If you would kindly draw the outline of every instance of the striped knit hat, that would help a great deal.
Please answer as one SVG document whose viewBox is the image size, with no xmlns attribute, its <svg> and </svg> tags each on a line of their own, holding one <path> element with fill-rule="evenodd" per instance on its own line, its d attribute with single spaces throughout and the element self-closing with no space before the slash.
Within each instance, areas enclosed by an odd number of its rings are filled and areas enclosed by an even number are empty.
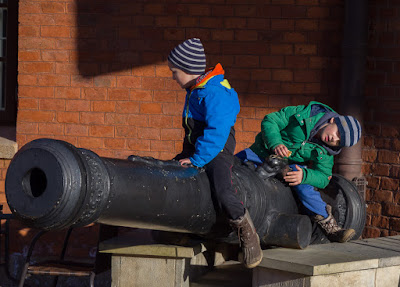
<svg viewBox="0 0 400 287">
<path fill-rule="evenodd" d="M 339 116 L 334 118 L 336 124 L 337 124 L 340 135 L 340 146 L 345 147 L 349 147 L 355 145 L 359 140 L 361 136 L 361 126 L 357 119 L 351 116 Z"/>
<path fill-rule="evenodd" d="M 182 70 L 188 74 L 202 74 L 205 72 L 206 64 L 206 58 L 203 46 L 199 38 L 193 38 L 187 40 L 180 44 L 171 51 L 168 57 L 168 61 L 172 63 L 176 67 Z"/>
</svg>

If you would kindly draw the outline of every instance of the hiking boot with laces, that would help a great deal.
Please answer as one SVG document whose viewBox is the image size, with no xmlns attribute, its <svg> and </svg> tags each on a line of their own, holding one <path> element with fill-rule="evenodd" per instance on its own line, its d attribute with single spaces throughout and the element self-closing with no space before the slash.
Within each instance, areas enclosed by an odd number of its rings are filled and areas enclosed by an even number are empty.
<svg viewBox="0 0 400 287">
<path fill-rule="evenodd" d="M 354 237 L 355 233 L 355 229 L 344 229 L 338 226 L 338 225 L 335 219 L 332 214 L 332 207 L 329 205 L 327 205 L 326 208 L 328 215 L 327 219 L 326 217 L 325 219 L 322 215 L 317 215 L 313 217 L 313 220 L 319 224 L 322 228 L 328 239 L 332 242 L 338 242 L 342 243 L 346 242 L 350 240 Z"/>
<path fill-rule="evenodd" d="M 239 241 L 242 249 L 243 255 L 243 263 L 246 268 L 253 268 L 260 264 L 261 260 L 262 262 L 263 254 L 260 246 L 260 242 L 258 234 L 257 234 L 253 223 L 247 210 L 246 209 L 244 216 L 240 217 L 235 220 L 230 220 L 230 224 L 238 230 Z"/>
</svg>

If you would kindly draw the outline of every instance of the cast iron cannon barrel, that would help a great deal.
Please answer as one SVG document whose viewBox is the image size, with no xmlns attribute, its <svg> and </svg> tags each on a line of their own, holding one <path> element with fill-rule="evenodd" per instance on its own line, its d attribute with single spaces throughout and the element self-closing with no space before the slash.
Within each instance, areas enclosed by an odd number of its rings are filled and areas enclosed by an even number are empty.
<svg viewBox="0 0 400 287">
<path fill-rule="evenodd" d="M 38 139 L 27 144 L 20 149 L 11 162 L 6 174 L 6 195 L 8 204 L 14 215 L 28 226 L 48 230 L 66 228 L 72 226 L 82 226 L 95 222 L 111 225 L 196 234 L 214 238 L 223 237 L 228 238 L 233 236 L 226 222 L 214 206 L 207 176 L 203 169 L 180 166 L 178 162 L 132 156 L 125 160 L 101 157 L 89 150 L 76 147 L 64 141 L 49 139 Z M 232 180 L 238 195 L 251 215 L 263 245 L 273 245 L 297 248 L 304 248 L 309 244 L 313 233 L 311 221 L 308 216 L 300 214 L 296 200 L 290 188 L 277 179 L 268 175 L 267 171 L 261 167 L 256 170 L 242 164 L 234 164 Z M 338 215 L 340 224 L 356 229 L 357 235 L 361 234 L 365 220 L 365 207 L 362 199 L 353 185 L 340 176 L 335 176 L 330 187 L 326 188 L 325 200 L 332 204 Z"/>
</svg>

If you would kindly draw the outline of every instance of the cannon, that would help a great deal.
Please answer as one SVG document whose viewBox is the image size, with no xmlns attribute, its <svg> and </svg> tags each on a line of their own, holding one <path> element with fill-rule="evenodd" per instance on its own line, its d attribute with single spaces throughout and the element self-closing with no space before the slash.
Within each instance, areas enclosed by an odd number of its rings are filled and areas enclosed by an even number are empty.
<svg viewBox="0 0 400 287">
<path fill-rule="evenodd" d="M 77 226 L 83 226 L 95 222 L 110 225 L 192 234 L 209 239 L 233 242 L 238 239 L 219 210 L 214 206 L 207 175 L 203 169 L 192 167 L 181 167 L 177 161 L 164 161 L 147 157 L 131 156 L 127 159 L 118 159 L 102 157 L 89 150 L 76 147 L 64 141 L 42 138 L 28 143 L 19 150 L 10 163 L 6 174 L 5 191 L 8 204 L 13 214 L 27 226 L 47 230 L 61 229 Z M 326 237 L 311 222 L 308 216 L 302 214 L 297 201 L 291 189 L 275 176 L 273 165 L 255 168 L 253 164 L 244 164 L 237 160 L 232 168 L 232 180 L 239 197 L 250 213 L 263 247 L 276 246 L 295 248 L 304 248 L 310 244 L 327 241 Z M 364 227 L 366 214 L 364 202 L 353 183 L 338 175 L 334 175 L 329 186 L 321 192 L 323 199 L 333 206 L 334 214 L 340 226 L 356 229 L 356 237 L 360 236 Z"/>
</svg>

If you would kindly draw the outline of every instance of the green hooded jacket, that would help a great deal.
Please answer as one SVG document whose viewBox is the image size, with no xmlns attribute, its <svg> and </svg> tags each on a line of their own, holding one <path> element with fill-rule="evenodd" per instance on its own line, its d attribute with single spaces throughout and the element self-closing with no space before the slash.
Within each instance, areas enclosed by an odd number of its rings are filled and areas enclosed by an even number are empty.
<svg viewBox="0 0 400 287">
<path fill-rule="evenodd" d="M 264 159 L 273 153 L 274 148 L 280 144 L 285 145 L 292 153 L 288 159 L 290 164 L 297 163 L 307 165 L 307 168 L 303 169 L 303 179 L 301 184 L 308 184 L 320 188 L 325 188 L 331 179 L 334 160 L 333 156 L 322 146 L 308 141 L 310 133 L 318 121 L 325 113 L 321 112 L 312 117 L 310 115 L 312 105 L 317 104 L 324 106 L 330 111 L 336 112 L 328 106 L 318 102 L 313 101 L 307 106 L 302 105 L 296 106 L 289 106 L 278 111 L 265 116 L 261 124 L 261 132 L 256 136 L 255 143 L 249 148 L 261 158 Z"/>
</svg>

